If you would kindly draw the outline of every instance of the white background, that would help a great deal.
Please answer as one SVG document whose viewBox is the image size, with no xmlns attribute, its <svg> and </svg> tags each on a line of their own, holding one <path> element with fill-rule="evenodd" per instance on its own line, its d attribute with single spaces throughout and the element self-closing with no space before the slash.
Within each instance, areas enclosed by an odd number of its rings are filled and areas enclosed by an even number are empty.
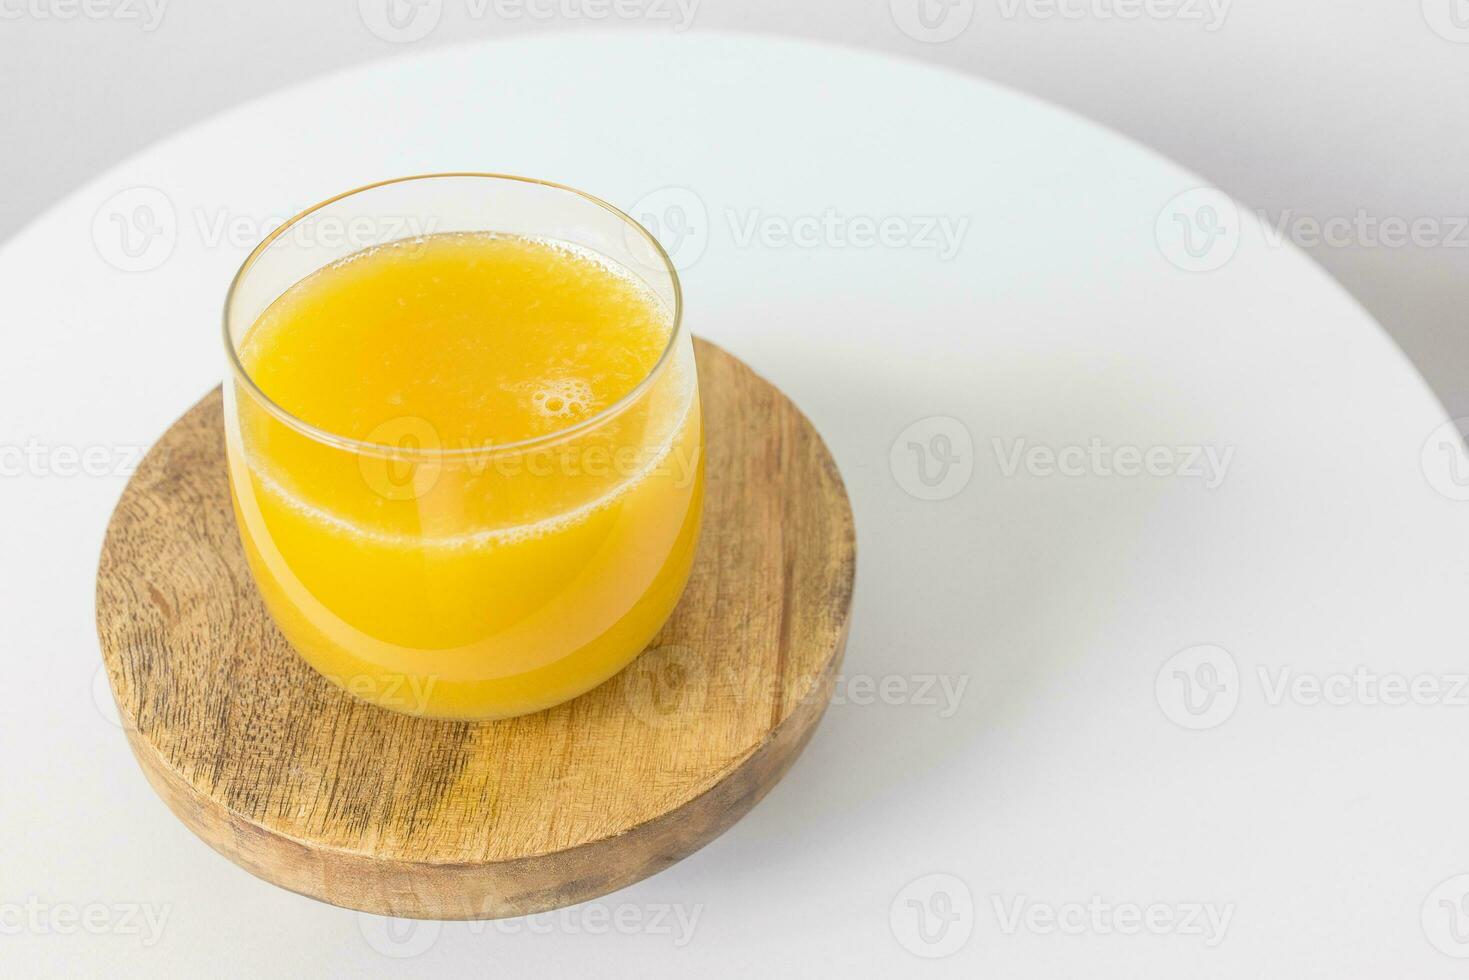
<svg viewBox="0 0 1469 980">
<path fill-rule="evenodd" d="M 1215 0 L 1225 15 L 1219 27 L 1205 0 L 1178 0 L 1179 17 L 1121 19 L 1114 0 L 1058 0 L 1061 6 L 1006 0 L 954 0 L 956 18 L 972 10 L 967 26 L 949 42 L 920 43 L 897 29 L 887 0 L 699 0 L 689 32 L 742 30 L 847 43 L 961 69 L 1051 99 L 1152 146 L 1276 221 L 1286 212 L 1323 219 L 1355 217 L 1451 220 L 1469 213 L 1469 30 L 1434 32 L 1458 6 L 1461 22 L 1469 24 L 1464 0 Z M 233 104 L 333 69 L 457 41 L 587 29 L 674 31 L 678 23 L 645 17 L 592 19 L 578 0 L 529 0 L 548 18 L 459 0 L 442 0 L 436 29 L 415 43 L 393 44 L 368 32 L 354 0 L 157 1 L 163 13 L 155 22 L 140 0 L 93 0 L 139 12 L 138 19 L 58 19 L 53 11 L 68 0 L 0 0 L 0 134 L 0 238 L 99 171 L 158 138 Z M 1469 247 L 1380 247 L 1356 243 L 1309 251 L 1369 308 L 1418 366 L 1453 416 L 1469 415 Z M 983 120 L 955 119 L 953 124 L 983 126 Z"/>
<path fill-rule="evenodd" d="M 0 249 L 5 356 L 0 356 L 0 447 L 32 437 L 51 448 L 145 443 L 219 377 L 219 294 L 249 244 L 202 242 L 195 215 L 268 216 L 379 174 L 417 171 L 437 156 L 565 177 L 631 207 L 649 188 L 687 180 L 715 217 L 754 204 L 783 219 L 831 204 L 844 213 L 977 215 L 963 252 L 947 264 L 929 251 L 740 245 L 722 224 L 684 275 L 698 331 L 733 349 L 795 397 L 832 446 L 854 500 L 861 556 L 847 678 L 896 679 L 910 690 L 885 700 L 848 685 L 789 778 L 729 834 L 668 871 L 591 907 L 642 918 L 602 934 L 581 917 L 405 930 L 290 895 L 250 878 L 196 841 L 147 789 L 106 709 L 89 607 L 97 545 L 125 474 L 78 480 L 39 470 L 0 484 L 0 583 L 13 702 L 0 716 L 0 973 L 27 976 L 586 974 L 639 976 L 929 972 L 957 976 L 1449 977 L 1460 974 L 1469 939 L 1446 931 L 1469 890 L 1463 693 L 1439 690 L 1437 703 L 1392 705 L 1350 689 L 1343 704 L 1270 689 L 1280 675 L 1343 680 L 1358 670 L 1451 685 L 1464 674 L 1462 596 L 1469 573 L 1469 502 L 1447 470 L 1441 409 L 1368 318 L 1297 251 L 1275 246 L 1247 213 L 1220 268 L 1196 275 L 1163 232 L 1168 202 L 1199 179 L 1070 117 L 956 76 L 822 48 L 653 37 L 621 48 L 603 40 L 434 50 L 463 17 L 446 1 L 440 27 L 420 44 L 393 45 L 368 34 L 352 7 L 314 31 L 284 13 L 248 55 L 243 22 L 123 68 L 98 53 L 25 73 L 24 94 L 82 79 L 95 125 L 151 119 L 206 87 L 285 77 L 271 50 L 320 68 L 329 34 L 362 55 L 407 53 L 412 59 L 295 90 L 125 162 Z M 885 5 L 862 28 L 909 54 L 953 57 L 967 45 L 1017 72 L 1031 49 L 1042 73 L 1144 123 L 1204 136 L 1239 115 L 1211 145 L 1246 173 L 1341 197 L 1283 204 L 1327 215 L 1454 216 L 1449 193 L 1418 205 L 1430 164 L 1452 189 L 1448 119 L 1405 136 L 1462 85 L 1383 102 L 1333 91 L 1378 65 L 1302 30 L 1250 29 L 1243 7 L 1215 35 L 1244 33 L 1281 59 L 1274 77 L 1245 55 L 1208 67 L 1186 24 L 1004 20 L 985 8 L 954 42 L 926 45 L 898 31 Z M 1113 446 L 1201 446 L 1235 453 L 1226 479 L 1067 477 L 1032 460 L 1011 471 L 991 442 L 1072 447 L 1099 436 Z M 1017 903 L 1059 914 L 1094 899 L 1109 905 L 1209 906 L 1232 916 L 1220 943 L 1180 927 L 1127 935 L 1089 924 L 1074 936 L 1004 917 Z M 173 255 L 133 274 L 94 232 L 120 187 L 164 187 L 181 217 Z M 1397 67 L 1459 64 L 1465 54 L 1408 5 L 1385 26 L 1352 22 L 1365 51 L 1396 36 L 1420 54 Z M 972 437 L 961 478 L 929 495 L 905 449 Z M 82 44 L 125 25 L 20 20 L 3 36 Z M 1280 116 L 1289 79 L 1339 106 L 1342 130 Z M 1194 712 L 1176 680 L 1209 666 L 1234 692 L 1215 714 Z M 72 121 L 33 180 L 84 150 L 86 126 Z M 660 907 L 702 916 L 689 942 L 647 920 Z M 124 93 L 151 71 L 184 73 L 132 110 Z M 122 919 L 131 905 L 169 916 L 156 942 Z M 968 686 L 955 704 L 915 695 L 924 677 Z M 96 906 L 100 932 L 63 931 L 56 916 Z M 1102 37 L 1085 72 L 1067 29 Z M 1391 270 L 1408 250 L 1344 250 Z M 189 14 L 181 6 L 138 44 L 157 44 Z M 1418 249 L 1428 268 L 1450 269 L 1461 251 Z M 1298 139 L 1299 163 L 1251 133 Z M 1421 303 L 1423 277 L 1381 295 Z M 39 927 L 12 928 L 29 903 L 43 904 Z M 1150 60 L 1116 46 L 1161 36 Z M 1225 109 L 1231 91 L 1259 94 L 1253 109 Z M 1434 348 L 1431 367 L 1452 378 L 1453 352 Z M 477 108 L 501 130 L 464 127 Z M 916 929 L 956 922 L 936 943 Z M 1181 108 L 1138 107 L 1143 91 Z M 1201 160 L 1184 160 L 1251 200 Z"/>
</svg>

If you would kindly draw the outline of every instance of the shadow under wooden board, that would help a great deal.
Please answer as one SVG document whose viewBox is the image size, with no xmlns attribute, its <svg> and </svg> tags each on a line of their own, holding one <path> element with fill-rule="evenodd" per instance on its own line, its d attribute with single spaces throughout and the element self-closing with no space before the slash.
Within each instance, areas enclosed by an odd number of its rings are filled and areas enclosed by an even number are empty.
<svg viewBox="0 0 1469 980">
<path fill-rule="evenodd" d="M 97 615 L 103 656 L 130 746 L 151 784 L 186 825 L 223 855 L 266 881 L 340 906 L 402 917 L 469 919 L 522 915 L 582 902 L 634 883 L 680 860 L 733 825 L 779 780 L 808 741 L 830 697 L 846 641 L 855 568 L 855 538 L 850 507 L 835 463 L 813 427 L 785 396 L 730 354 L 705 341 L 695 341 L 707 433 L 707 507 L 695 567 L 682 602 L 647 651 L 615 678 L 568 704 L 519 719 L 472 723 L 418 719 L 360 703 L 319 676 L 293 651 L 267 616 L 247 569 L 230 506 L 218 388 L 165 432 L 126 488 L 108 529 L 98 574 Z"/>
</svg>

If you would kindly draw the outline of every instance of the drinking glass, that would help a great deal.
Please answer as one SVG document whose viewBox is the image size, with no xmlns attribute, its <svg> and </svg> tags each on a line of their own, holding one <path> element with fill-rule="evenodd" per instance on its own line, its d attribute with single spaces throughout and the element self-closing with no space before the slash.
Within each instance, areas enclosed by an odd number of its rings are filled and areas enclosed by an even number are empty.
<svg viewBox="0 0 1469 980">
<path fill-rule="evenodd" d="M 451 719 L 503 718 L 540 710 L 575 697 L 608 679 L 639 654 L 668 619 L 683 590 L 693 561 L 704 494 L 703 430 L 692 342 L 683 328 L 680 286 L 675 268 L 655 238 L 624 213 L 589 195 L 552 183 L 492 174 L 439 174 L 388 181 L 352 191 L 313 207 L 275 230 L 245 261 L 227 295 L 223 330 L 231 373 L 224 387 L 225 436 L 233 504 L 248 564 L 266 608 L 290 644 L 319 673 L 360 699 L 414 715 Z M 666 349 L 646 376 L 618 402 L 559 432 L 502 445 L 445 445 L 434 425 L 420 417 L 385 417 L 367 439 L 350 438 L 310 425 L 271 400 L 248 371 L 241 345 L 261 314 L 286 290 L 311 274 L 361 250 L 394 242 L 411 248 L 424 234 L 492 232 L 569 245 L 632 278 L 659 303 L 670 324 Z"/>
</svg>

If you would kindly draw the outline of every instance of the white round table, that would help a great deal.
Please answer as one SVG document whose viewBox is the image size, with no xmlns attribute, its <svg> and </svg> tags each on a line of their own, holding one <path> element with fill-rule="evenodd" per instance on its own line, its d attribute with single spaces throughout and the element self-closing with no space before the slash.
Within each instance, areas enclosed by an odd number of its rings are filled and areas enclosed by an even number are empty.
<svg viewBox="0 0 1469 980">
<path fill-rule="evenodd" d="M 20 975 L 205 976 L 400 976 L 402 957 L 437 975 L 735 976 L 948 974 L 970 977 L 1459 977 L 1469 950 L 1469 801 L 1464 598 L 1469 569 L 1469 463 L 1429 390 L 1372 320 L 1316 266 L 1198 178 L 1115 135 L 1028 98 L 961 76 L 862 53 L 764 39 L 663 35 L 590 34 L 436 50 L 329 77 L 243 106 L 153 147 L 76 192 L 0 249 L 5 334 L 0 349 L 0 547 L 11 699 L 0 717 L 0 937 L 7 972 Z M 94 565 L 105 521 L 137 453 L 222 376 L 219 311 L 230 275 L 269 225 L 326 196 L 386 176 L 457 169 L 533 174 L 604 195 L 657 228 L 682 266 L 691 325 L 782 386 L 815 421 L 839 461 L 856 509 L 860 558 L 854 623 L 839 696 L 803 758 L 770 797 L 714 844 L 658 876 L 584 907 L 503 923 L 396 923 L 322 905 L 259 882 L 193 838 L 146 786 L 110 713 L 91 620 Z"/>
</svg>

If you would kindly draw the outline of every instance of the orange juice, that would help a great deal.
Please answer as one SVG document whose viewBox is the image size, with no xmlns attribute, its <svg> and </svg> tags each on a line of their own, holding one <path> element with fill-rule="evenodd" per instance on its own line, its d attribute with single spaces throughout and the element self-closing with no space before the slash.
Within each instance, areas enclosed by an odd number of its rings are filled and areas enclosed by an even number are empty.
<svg viewBox="0 0 1469 980">
<path fill-rule="evenodd" d="M 236 513 L 251 569 L 269 610 L 289 641 L 317 670 L 362 699 L 414 714 L 459 719 L 504 718 L 556 704 L 600 684 L 636 656 L 664 623 L 682 592 L 692 564 L 703 498 L 702 427 L 692 358 L 686 335 L 673 344 L 671 312 L 633 275 L 586 249 L 532 237 L 461 231 L 409 239 L 348 255 L 297 282 L 266 308 L 238 343 L 239 362 L 257 390 L 235 381 L 226 426 Z"/>
</svg>

